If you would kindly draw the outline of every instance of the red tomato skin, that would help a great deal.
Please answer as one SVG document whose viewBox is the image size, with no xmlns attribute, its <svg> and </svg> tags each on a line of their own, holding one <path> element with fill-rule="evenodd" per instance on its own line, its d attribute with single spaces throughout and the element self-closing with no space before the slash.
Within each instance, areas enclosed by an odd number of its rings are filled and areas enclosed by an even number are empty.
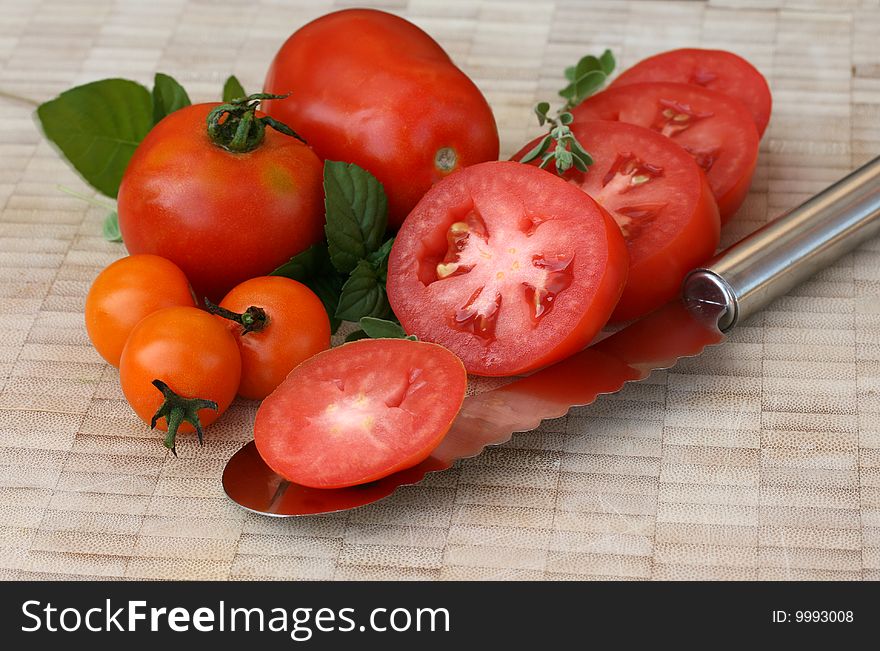
<svg viewBox="0 0 880 651">
<path fill-rule="evenodd" d="M 626 321 L 643 315 L 665 304 L 679 294 L 682 281 L 687 272 L 710 259 L 716 250 L 720 239 L 720 224 L 717 205 L 705 177 L 701 174 L 700 192 L 696 212 L 703 217 L 690 221 L 664 251 L 644 259 L 630 268 L 630 279 L 610 320 L 614 322 Z"/>
<path fill-rule="evenodd" d="M 186 276 L 175 264 L 164 258 L 152 255 L 133 255 L 118 260 L 106 267 L 95 279 L 86 298 L 84 313 L 87 332 L 91 342 L 102 357 L 114 367 L 118 367 L 123 348 L 132 330 L 142 318 L 162 308 L 174 306 L 197 306 Z"/>
<path fill-rule="evenodd" d="M 120 382 L 124 395 L 137 415 L 147 424 L 162 404 L 164 396 L 151 384 L 154 379 L 160 379 L 181 397 L 211 400 L 218 404 L 218 410 L 202 409 L 197 413 L 203 427 L 210 425 L 228 408 L 235 396 L 239 385 L 241 372 L 241 358 L 235 339 L 215 317 L 195 307 L 168 307 L 153 313 L 141 320 L 131 333 L 122 354 L 120 364 Z M 181 434 L 195 431 L 191 424 L 184 422 L 178 427 Z M 167 421 L 163 418 L 157 422 L 156 428 L 167 432 Z"/>
<path fill-rule="evenodd" d="M 722 152 L 706 175 L 718 206 L 722 226 L 734 215 L 748 194 L 758 155 L 759 137 L 750 113 L 743 104 L 724 95 L 698 86 L 668 82 L 646 82 L 612 87 L 587 99 L 571 111 L 576 120 L 608 120 L 625 122 L 645 127 L 650 127 L 658 109 L 652 102 L 656 99 L 680 100 L 718 116 L 725 128 L 736 129 L 736 133 L 728 133 L 726 138 L 716 138 Z M 689 139 L 695 135 L 686 131 L 683 135 L 670 138 L 677 144 L 682 145 L 682 138 Z M 698 124 L 694 128 L 705 134 L 705 127 Z M 714 126 L 708 129 L 714 133 Z"/>
<path fill-rule="evenodd" d="M 426 459 L 447 433 L 461 407 L 467 386 L 467 375 L 461 361 L 449 351 L 435 344 L 398 339 L 367 339 L 344 344 L 313 356 L 294 369 L 277 389 L 265 399 L 257 413 L 254 428 L 254 439 L 260 455 L 271 469 L 289 481 L 312 488 L 329 489 L 364 484 L 416 465 Z M 309 429 L 309 423 L 333 406 L 327 396 L 343 396 L 335 384 L 368 380 L 366 389 L 378 391 L 381 400 L 384 393 L 394 393 L 394 386 L 401 378 L 393 376 L 400 365 L 414 360 L 429 370 L 418 378 L 428 383 L 425 395 L 416 397 L 403 412 L 411 412 L 411 430 L 399 432 L 403 448 L 402 453 L 363 463 L 368 454 L 359 448 L 356 429 L 337 432 Z M 313 459 L 317 454 L 324 458 L 314 464 Z M 312 433 L 319 436 L 320 440 L 311 440 Z"/>
<path fill-rule="evenodd" d="M 595 162 L 585 174 L 573 168 L 563 177 L 603 205 L 601 200 L 590 192 L 616 161 L 617 157 L 624 153 L 665 168 L 661 177 L 673 173 L 682 185 L 669 188 L 675 195 L 667 200 L 674 201 L 682 211 L 691 206 L 691 212 L 676 212 L 671 223 L 666 221 L 656 224 L 660 237 L 653 250 L 635 244 L 626 235 L 630 264 L 626 286 L 610 320 L 616 322 L 630 320 L 654 310 L 678 295 L 683 277 L 691 270 L 711 257 L 716 250 L 720 239 L 720 222 L 717 205 L 704 174 L 689 155 L 654 131 L 622 122 L 594 121 L 580 121 L 572 125 L 573 134 L 593 157 Z M 540 136 L 523 148 L 511 158 L 517 161 L 540 142 Z M 630 199 L 635 205 L 657 199 L 656 192 L 649 196 Z M 671 228 L 676 228 L 675 236 L 667 239 L 661 236 Z"/>
<path fill-rule="evenodd" d="M 627 278 L 628 258 L 625 242 L 616 223 L 608 213 L 579 189 L 532 166 L 511 162 L 492 162 L 477 165 L 458 172 L 428 192 L 406 220 L 394 243 L 389 260 L 387 290 L 389 303 L 406 331 L 449 348 L 460 357 L 469 373 L 486 376 L 507 376 L 524 374 L 560 360 L 585 347 L 607 322 L 622 293 Z M 489 192 L 504 192 L 515 196 L 525 206 L 545 207 L 540 203 L 550 196 L 554 211 L 578 206 L 593 219 L 595 254 L 590 263 L 596 266 L 576 268 L 575 273 L 591 274 L 589 286 L 573 286 L 566 290 L 578 294 L 577 305 L 588 306 L 565 328 L 551 327 L 546 319 L 535 331 L 520 333 L 519 339 L 495 342 L 491 353 L 471 335 L 443 325 L 444 317 L 432 311 L 431 298 L 419 276 L 420 261 L 415 253 L 424 243 L 437 237 L 444 238 L 442 229 L 438 232 L 433 221 L 453 204 L 467 200 L 470 192 L 485 192 L 484 187 L 490 187 Z M 543 195 L 537 198 L 529 194 L 536 185 L 542 189 Z"/>
<path fill-rule="evenodd" d="M 252 306 L 262 308 L 268 316 L 267 325 L 261 330 L 242 334 L 242 325 L 217 316 L 235 337 L 240 349 L 242 360 L 241 383 L 237 394 L 246 399 L 261 400 L 271 393 L 298 364 L 329 347 L 331 334 L 330 322 L 322 302 L 308 287 L 294 280 L 277 276 L 266 276 L 248 280 L 233 288 L 218 305 L 237 313 L 242 313 Z"/>
<path fill-rule="evenodd" d="M 498 158 L 499 146 L 498 132 L 492 112 L 481 92 L 431 37 L 410 22 L 388 13 L 370 9 L 349 9 L 325 15 L 299 29 L 282 46 L 269 69 L 264 86 L 266 92 L 291 95 L 283 101 L 266 101 L 264 110 L 300 133 L 321 158 L 355 163 L 371 172 L 383 184 L 389 201 L 389 226 L 396 229 L 429 187 L 456 169 Z M 446 148 L 455 151 L 455 164 L 447 169 L 435 164 L 437 152 Z"/>
<path fill-rule="evenodd" d="M 250 153 L 234 154 L 213 144 L 206 133 L 206 117 L 217 103 L 191 105 L 169 115 L 156 125 L 139 145 L 126 170 L 118 195 L 119 223 L 124 242 L 131 253 L 150 253 L 169 258 L 185 272 L 197 294 L 218 301 L 228 290 L 246 279 L 264 275 L 323 238 L 323 214 L 322 163 L 312 151 L 298 140 L 266 127 L 264 143 Z"/>
<path fill-rule="evenodd" d="M 751 63 L 734 53 L 722 50 L 685 48 L 660 53 L 647 58 L 624 71 L 613 81 L 612 87 L 644 82 L 664 81 L 693 84 L 723 93 L 744 103 L 752 115 L 760 136 L 764 134 L 770 118 L 772 107 L 772 96 L 766 79 Z M 708 70 L 711 76 L 700 80 L 701 70 Z"/>
</svg>

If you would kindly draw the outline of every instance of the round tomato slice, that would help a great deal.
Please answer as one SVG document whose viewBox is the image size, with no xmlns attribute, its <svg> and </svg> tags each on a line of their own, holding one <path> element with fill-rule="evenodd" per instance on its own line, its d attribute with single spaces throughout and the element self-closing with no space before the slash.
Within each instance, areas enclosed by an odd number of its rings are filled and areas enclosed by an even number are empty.
<svg viewBox="0 0 880 651">
<path fill-rule="evenodd" d="M 728 51 L 703 49 L 679 49 L 661 53 L 645 59 L 625 71 L 613 82 L 612 87 L 645 82 L 665 81 L 690 84 L 703 87 L 737 99 L 745 104 L 751 113 L 759 134 L 763 135 L 770 117 L 772 104 L 770 89 L 764 76 L 750 63 L 741 57 Z"/>
<path fill-rule="evenodd" d="M 254 434 L 256 446 L 263 460 L 277 473 L 291 482 L 314 488 L 338 488 L 370 482 L 415 465 L 426 459 L 448 431 L 463 402 L 467 384 L 466 370 L 455 355 L 438 345 L 402 339 L 358 340 L 318 354 L 296 367 L 279 387 L 264 400 L 257 413 Z"/>
<path fill-rule="evenodd" d="M 659 307 L 677 295 L 684 275 L 714 254 L 720 239 L 720 224 L 717 207 L 704 175 L 690 155 L 661 135 L 643 127 L 618 122 L 584 121 L 571 125 L 574 135 L 594 159 L 594 164 L 582 173 L 573 168 L 564 177 L 588 194 L 610 213 L 619 226 L 628 246 L 630 265 L 627 284 L 611 318 L 616 321 L 634 318 Z M 537 138 L 513 158 L 518 159 L 537 144 Z"/>
<path fill-rule="evenodd" d="M 689 152 L 706 173 L 708 181 L 717 202 L 722 224 L 734 214 L 746 197 L 758 156 L 759 136 L 750 114 L 743 104 L 724 95 L 698 86 L 666 82 L 632 84 L 610 88 L 586 100 L 572 110 L 575 120 L 610 120 L 624 122 L 650 128 L 666 136 Z"/>
<path fill-rule="evenodd" d="M 468 371 L 477 375 L 500 376 L 521 374 L 559 360 L 583 348 L 607 322 L 625 284 L 628 262 L 625 243 L 613 219 L 587 195 L 563 180 L 533 166 L 512 162 L 494 162 L 475 165 L 453 174 L 434 186 L 407 217 L 394 243 L 389 260 L 387 284 L 388 300 L 405 330 L 424 340 L 440 343 L 459 355 Z"/>
</svg>

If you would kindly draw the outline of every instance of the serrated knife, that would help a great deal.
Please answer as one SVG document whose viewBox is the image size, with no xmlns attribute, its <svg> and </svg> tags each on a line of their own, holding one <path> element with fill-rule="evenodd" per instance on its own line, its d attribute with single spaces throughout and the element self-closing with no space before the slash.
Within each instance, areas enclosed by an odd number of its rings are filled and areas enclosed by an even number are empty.
<svg viewBox="0 0 880 651">
<path fill-rule="evenodd" d="M 448 434 L 428 459 L 416 466 L 369 484 L 344 489 L 322 490 L 291 484 L 268 468 L 250 441 L 229 460 L 223 474 L 223 489 L 231 499 L 249 511 L 279 517 L 335 512 L 362 506 L 389 496 L 400 486 L 418 483 L 427 473 L 449 469 L 457 460 L 479 454 L 486 446 L 504 443 L 515 433 L 534 429 L 542 420 L 564 416 L 572 407 L 590 404 L 598 395 L 616 392 L 628 382 L 644 379 L 654 370 L 668 368 L 681 358 L 697 355 L 707 346 L 721 343 L 730 329 L 866 240 L 880 234 L 880 156 L 796 208 L 788 212 L 723 251 L 702 268 L 693 270 L 684 280 L 681 297 L 562 362 L 495 389 L 468 397 Z"/>
</svg>

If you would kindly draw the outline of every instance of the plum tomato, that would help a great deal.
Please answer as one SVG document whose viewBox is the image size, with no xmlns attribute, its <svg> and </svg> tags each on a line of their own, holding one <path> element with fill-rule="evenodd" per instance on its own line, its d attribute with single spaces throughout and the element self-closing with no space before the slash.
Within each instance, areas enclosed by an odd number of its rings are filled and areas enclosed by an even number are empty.
<svg viewBox="0 0 880 651">
<path fill-rule="evenodd" d="M 585 173 L 571 168 L 564 178 L 588 194 L 609 212 L 618 224 L 627 243 L 630 263 L 627 284 L 612 317 L 613 322 L 635 318 L 661 306 L 678 294 L 682 280 L 689 271 L 711 257 L 719 244 L 720 228 L 718 210 L 704 174 L 689 154 L 655 131 L 621 122 L 597 121 L 581 121 L 572 125 L 572 133 L 592 156 L 594 163 Z M 538 140 L 524 147 L 513 159 L 519 159 L 537 144 Z"/>
<path fill-rule="evenodd" d="M 90 341 L 101 356 L 114 367 L 118 367 L 125 343 L 132 330 L 142 318 L 162 308 L 174 306 L 197 306 L 186 276 L 178 267 L 167 259 L 154 255 L 142 254 L 129 256 L 113 262 L 99 274 L 90 287 L 85 304 L 85 324 Z"/>
<path fill-rule="evenodd" d="M 389 257 L 387 288 L 389 302 L 405 330 L 423 339 L 444 345 L 459 356 L 470 373 L 493 376 L 522 374 L 562 359 L 587 345 L 609 319 L 625 284 L 628 265 L 627 247 L 616 224 L 604 209 L 578 188 L 553 175 L 530 165 L 506 161 L 479 164 L 460 171 L 434 186 L 411 212 L 398 234 Z"/>
<path fill-rule="evenodd" d="M 750 63 L 734 53 L 722 50 L 686 48 L 663 52 L 645 59 L 625 71 L 613 81 L 612 87 L 621 86 L 634 83 L 664 81 L 690 84 L 707 88 L 743 102 L 751 113 L 760 137 L 764 133 L 770 118 L 772 103 L 770 89 L 764 76 Z"/>
<path fill-rule="evenodd" d="M 140 321 L 131 332 L 123 351 L 120 364 L 120 382 L 124 395 L 138 416 L 151 426 L 167 432 L 164 444 L 176 454 L 176 434 L 196 431 L 201 444 L 204 428 L 217 419 L 230 405 L 238 390 L 241 374 L 241 357 L 234 337 L 219 319 L 195 307 L 168 307 L 152 313 Z"/>
<path fill-rule="evenodd" d="M 279 387 L 263 401 L 256 415 L 254 437 L 259 454 L 271 469 L 291 482 L 314 488 L 338 488 L 370 482 L 415 465 L 427 458 L 449 429 L 463 402 L 467 384 L 466 370 L 455 355 L 437 344 L 402 339 L 365 339 L 340 346 L 318 354 L 296 367 Z"/>
<path fill-rule="evenodd" d="M 250 104 L 228 105 L 229 111 L 217 111 L 219 104 L 198 104 L 175 111 L 155 126 L 138 146 L 126 170 L 118 194 L 119 223 L 125 245 L 131 253 L 159 254 L 175 262 L 186 274 L 200 298 L 206 295 L 216 302 L 235 285 L 247 279 L 267 274 L 322 238 L 324 222 L 322 176 L 322 164 L 315 154 L 297 138 L 266 128 L 251 99 Z M 235 127 L 247 120 L 252 127 L 246 139 L 236 138 Z M 209 135 L 206 123 L 210 117 L 214 124 L 213 135 Z"/>
<path fill-rule="evenodd" d="M 294 280 L 277 276 L 266 276 L 248 280 L 232 289 L 218 305 L 208 304 L 208 311 L 219 316 L 235 337 L 241 351 L 242 363 L 241 381 L 238 393 L 243 398 L 261 400 L 274 390 L 294 367 L 315 354 L 329 348 L 331 332 L 329 318 L 321 300 L 306 286 Z"/>
<path fill-rule="evenodd" d="M 299 29 L 281 46 L 266 76 L 265 92 L 291 95 L 287 100 L 266 102 L 265 111 L 302 134 L 321 158 L 354 163 L 368 170 L 382 183 L 388 197 L 389 226 L 396 229 L 432 183 L 465 166 L 498 158 L 499 138 L 492 111 L 478 88 L 452 61 L 436 41 L 418 27 L 398 16 L 372 9 L 348 9 L 325 15 Z"/>
<path fill-rule="evenodd" d="M 689 152 L 705 172 L 718 206 L 722 224 L 731 218 L 747 195 L 758 156 L 759 136 L 751 115 L 743 104 L 720 93 L 694 85 L 666 82 L 653 82 L 624 85 L 610 88 L 587 99 L 571 111 L 576 120 L 608 120 L 624 122 L 652 129 L 666 136 Z"/>
</svg>

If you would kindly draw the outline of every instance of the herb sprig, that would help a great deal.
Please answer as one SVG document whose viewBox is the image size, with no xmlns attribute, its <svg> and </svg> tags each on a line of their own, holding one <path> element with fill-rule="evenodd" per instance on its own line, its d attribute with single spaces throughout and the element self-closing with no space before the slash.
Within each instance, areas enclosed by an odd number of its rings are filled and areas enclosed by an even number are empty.
<svg viewBox="0 0 880 651">
<path fill-rule="evenodd" d="M 582 57 L 575 66 L 567 67 L 564 74 L 569 83 L 559 93 L 567 102 L 558 110 L 555 117 L 550 117 L 551 106 L 549 102 L 539 102 L 534 109 L 540 126 L 549 125 L 548 133 L 529 151 L 520 160 L 523 164 L 540 158 L 539 168 L 546 169 L 553 163 L 557 174 L 561 176 L 565 174 L 573 167 L 582 172 L 586 172 L 588 167 L 593 164 L 593 159 L 577 139 L 570 127 L 574 117 L 570 110 L 601 88 L 615 68 L 616 62 L 610 50 L 605 50 L 600 57 L 589 55 Z"/>
</svg>

